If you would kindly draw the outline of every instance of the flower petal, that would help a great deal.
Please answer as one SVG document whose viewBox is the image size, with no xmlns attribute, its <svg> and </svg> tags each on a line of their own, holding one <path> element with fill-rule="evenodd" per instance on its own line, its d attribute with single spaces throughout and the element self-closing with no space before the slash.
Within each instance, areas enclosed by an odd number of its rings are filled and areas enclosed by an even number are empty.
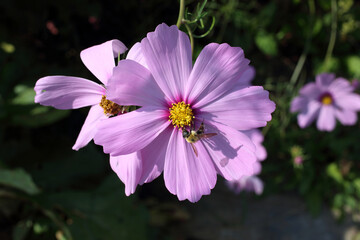
<svg viewBox="0 0 360 240">
<path fill-rule="evenodd" d="M 300 92 L 299 90 L 300 95 L 302 95 L 309 99 L 318 99 L 321 93 L 322 93 L 319 87 L 314 83 L 309 83 L 307 84 L 301 88 Z"/>
<path fill-rule="evenodd" d="M 103 146 L 105 153 L 109 153 L 111 156 L 115 156 L 127 154 L 143 149 L 145 147 L 155 139 L 170 123 L 168 120 L 168 112 L 156 109 L 154 108 L 144 107 L 137 110 L 101 121 L 98 125 L 98 130 L 94 138 L 95 143 Z"/>
<path fill-rule="evenodd" d="M 186 34 L 178 29 L 175 25 L 170 27 L 165 24 L 160 24 L 155 30 L 155 32 L 148 33 L 146 38 L 141 41 L 141 45 L 142 51 L 149 69 L 153 75 L 155 80 L 166 95 L 172 102 L 177 102 L 181 99 L 182 89 L 184 89 L 192 68 L 191 49 L 189 38 Z"/>
<path fill-rule="evenodd" d="M 132 60 L 123 60 L 119 62 L 118 66 L 114 68 L 113 75 L 110 79 L 108 83 L 107 92 L 107 98 L 121 105 L 153 106 L 166 106 L 165 96 L 153 78 L 152 74 L 143 66 L 136 62 Z"/>
<path fill-rule="evenodd" d="M 265 148 L 262 144 L 263 140 L 264 142 L 264 137 L 259 129 L 253 129 L 251 130 L 245 131 L 241 131 L 246 135 L 247 135 L 254 144 L 256 148 L 255 154 L 257 158 L 258 161 L 262 161 L 266 159 L 267 155 L 267 152 Z"/>
<path fill-rule="evenodd" d="M 341 96 L 342 97 L 337 97 L 335 100 L 335 105 L 340 108 L 346 110 L 360 111 L 360 97 L 358 94 L 354 93 L 348 93 Z"/>
<path fill-rule="evenodd" d="M 141 43 L 140 42 L 136 42 L 131 48 L 127 54 L 126 59 L 132 60 L 139 63 L 140 64 L 145 67 L 148 68 L 145 58 L 142 52 L 141 45 Z"/>
<path fill-rule="evenodd" d="M 197 158 L 190 144 L 186 142 L 179 130 L 174 128 L 169 142 L 166 154 L 166 159 L 164 169 L 164 174 L 165 184 L 168 190 L 173 194 L 177 195 L 179 200 L 183 200 L 187 199 L 192 202 L 198 201 L 202 195 L 206 195 L 210 194 L 211 190 L 215 185 L 217 176 L 214 166 L 206 150 L 201 142 L 196 142 L 195 144 L 198 152 L 198 156 Z"/>
<path fill-rule="evenodd" d="M 206 147 L 217 169 L 218 173 L 222 175 L 225 179 L 230 181 L 239 179 L 243 176 L 249 176 L 254 174 L 253 164 L 257 161 L 255 153 L 255 146 L 249 138 L 243 133 L 234 129 L 221 124 L 212 123 L 205 124 L 205 133 L 217 133 L 217 135 L 207 139 L 202 139 L 202 141 Z"/>
<path fill-rule="evenodd" d="M 188 82 L 186 89 L 185 98 L 189 102 L 193 103 L 193 107 L 200 108 L 204 105 L 215 100 L 234 87 L 238 82 L 244 72 L 249 70 L 249 60 L 244 57 L 244 54 L 242 49 L 238 47 L 232 47 L 227 44 L 222 44 L 210 43 L 201 52 L 196 61 Z M 248 80 L 245 77 L 244 80 Z"/>
<path fill-rule="evenodd" d="M 142 177 L 140 180 L 140 184 L 146 183 L 150 182 L 159 176 L 162 172 L 164 168 L 165 157 L 168 143 L 172 132 L 172 128 L 168 127 L 155 139 L 147 146 L 140 151 L 143 161 L 143 170 Z"/>
<path fill-rule="evenodd" d="M 113 171 L 117 174 L 120 179 L 125 185 L 125 194 L 128 196 L 134 193 L 139 182 L 142 172 L 142 160 L 139 152 L 135 152 L 130 154 L 117 156 L 117 157 L 110 156 L 110 164 Z"/>
<path fill-rule="evenodd" d="M 307 97 L 300 96 L 296 96 L 291 102 L 291 105 L 290 110 L 292 113 L 295 112 L 301 111 L 305 111 L 307 107 L 309 101 Z"/>
<path fill-rule="evenodd" d="M 317 120 L 317 128 L 322 131 L 331 131 L 335 128 L 336 122 L 335 115 L 335 111 L 333 106 L 325 106 L 323 105 L 320 109 L 319 116 Z"/>
<path fill-rule="evenodd" d="M 354 91 L 354 88 L 349 81 L 343 78 L 336 78 L 329 86 L 328 90 L 329 90 L 334 97 L 334 98 L 341 97 L 344 95 L 351 93 Z"/>
<path fill-rule="evenodd" d="M 201 111 L 198 115 L 200 119 L 204 118 L 212 121 L 213 122 L 218 122 L 232 127 L 238 130 L 246 130 L 266 126 L 267 122 L 271 120 L 271 114 L 275 109 L 275 104 L 269 98 L 269 93 L 259 86 L 251 86 L 231 93 L 206 106 L 202 107 Z"/>
<path fill-rule="evenodd" d="M 307 107 L 306 110 L 299 113 L 297 119 L 298 119 L 298 123 L 301 128 L 304 128 L 310 125 L 318 115 L 319 113 L 320 108 L 321 104 L 316 100 L 313 100 L 309 102 Z"/>
<path fill-rule="evenodd" d="M 125 52 L 127 49 L 123 43 L 118 40 L 111 40 L 106 42 L 99 45 L 93 46 L 82 51 L 81 51 L 80 55 L 81 59 L 86 67 L 105 85 L 107 85 L 107 81 L 111 76 L 113 67 L 115 67 L 115 58 L 117 58 L 119 53 L 121 54 Z"/>
<path fill-rule="evenodd" d="M 99 104 L 103 95 L 104 95 L 106 90 L 101 86 L 93 82 L 86 79 L 76 77 L 58 76 L 49 76 L 39 79 L 36 83 L 34 89 L 36 93 L 35 99 L 35 103 L 40 103 L 41 105 L 50 106 L 54 107 L 58 109 L 74 109 L 92 105 Z"/>
<path fill-rule="evenodd" d="M 335 115 L 338 120 L 344 125 L 354 125 L 357 121 L 357 114 L 356 112 L 351 110 L 347 110 L 335 109 Z"/>
<path fill-rule="evenodd" d="M 319 88 L 323 90 L 327 90 L 328 88 L 335 78 L 335 74 L 331 73 L 321 73 L 323 74 L 318 74 L 316 77 L 316 84 Z"/>
<path fill-rule="evenodd" d="M 74 150 L 78 150 L 83 147 L 87 145 L 94 137 L 97 130 L 97 124 L 102 120 L 107 118 L 107 117 L 104 113 L 102 107 L 101 108 L 99 104 L 92 106 L 89 111 L 88 115 L 85 121 L 79 134 L 75 144 L 72 148 Z"/>
</svg>

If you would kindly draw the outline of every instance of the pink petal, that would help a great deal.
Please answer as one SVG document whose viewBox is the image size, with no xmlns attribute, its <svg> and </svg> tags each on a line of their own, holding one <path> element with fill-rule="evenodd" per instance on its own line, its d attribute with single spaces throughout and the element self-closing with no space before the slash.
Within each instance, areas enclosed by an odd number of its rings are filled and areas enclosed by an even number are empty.
<svg viewBox="0 0 360 240">
<path fill-rule="evenodd" d="M 357 121 L 357 114 L 356 112 L 351 110 L 347 110 L 335 109 L 335 115 L 338 120 L 344 125 L 354 125 Z"/>
<path fill-rule="evenodd" d="M 262 167 L 259 161 L 258 161 L 253 164 L 254 174 L 252 175 L 259 175 L 261 173 Z"/>
<path fill-rule="evenodd" d="M 267 152 L 265 148 L 262 144 L 263 140 L 264 142 L 264 137 L 261 132 L 260 130 L 256 129 L 251 129 L 253 130 L 243 131 L 242 132 L 249 137 L 254 144 L 256 148 L 255 154 L 257 158 L 258 161 L 262 161 L 266 159 L 267 155 Z"/>
<path fill-rule="evenodd" d="M 202 195 L 206 195 L 210 194 L 211 190 L 215 185 L 217 176 L 214 166 L 206 150 L 201 142 L 197 142 L 195 143 L 198 153 L 198 157 L 196 157 L 190 144 L 186 142 L 182 135 L 181 131 L 174 128 L 168 146 L 166 154 L 166 159 L 164 169 L 164 174 L 165 184 L 168 190 L 173 194 L 177 195 L 179 200 L 183 200 L 187 199 L 192 202 L 198 201 Z"/>
<path fill-rule="evenodd" d="M 140 151 L 143 161 L 143 170 L 142 177 L 140 180 L 140 184 L 146 183 L 150 182 L 159 176 L 162 172 L 164 168 L 165 157 L 168 143 L 172 132 L 172 127 L 168 127 L 155 139 L 147 146 Z"/>
<path fill-rule="evenodd" d="M 345 95 L 350 93 L 354 91 L 354 88 L 349 81 L 343 78 L 337 78 L 330 84 L 328 89 L 335 98 L 340 97 L 342 97 L 345 93 Z"/>
<path fill-rule="evenodd" d="M 310 125 L 315 119 L 318 116 L 321 104 L 316 100 L 313 100 L 309 102 L 306 110 L 302 112 L 299 113 L 297 119 L 298 119 L 298 123 L 301 128 L 304 128 Z"/>
<path fill-rule="evenodd" d="M 328 89 L 328 88 L 335 78 L 335 74 L 329 73 L 321 73 L 323 74 L 318 74 L 316 77 L 316 84 L 319 88 L 324 90 Z"/>
<path fill-rule="evenodd" d="M 118 66 L 114 68 L 113 75 L 110 79 L 108 83 L 107 92 L 107 98 L 121 105 L 153 106 L 166 106 L 165 96 L 153 78 L 152 74 L 145 67 L 134 61 L 130 60 L 123 60 L 119 62 Z"/>
<path fill-rule="evenodd" d="M 248 66 L 241 75 L 237 83 L 236 84 L 235 89 L 239 89 L 245 87 L 247 87 L 251 85 L 251 81 L 254 79 L 255 75 L 255 71 L 254 67 L 250 66 Z"/>
<path fill-rule="evenodd" d="M 347 93 L 349 94 L 342 95 L 342 96 L 335 99 L 335 105 L 340 108 L 345 110 L 360 111 L 360 97 L 358 94 L 352 93 Z"/>
<path fill-rule="evenodd" d="M 154 32 L 148 33 L 146 38 L 141 41 L 141 47 L 149 69 L 160 87 L 169 99 L 173 102 L 178 102 L 181 98 L 182 89 L 184 89 L 192 68 L 191 49 L 189 38 L 185 33 L 181 31 L 175 26 L 170 27 L 165 24 L 159 24 Z"/>
<path fill-rule="evenodd" d="M 81 78 L 76 77 L 58 76 L 49 76 L 39 79 L 36 83 L 34 89 L 36 93 L 35 99 L 35 103 L 40 103 L 41 105 L 50 106 L 54 107 L 58 109 L 74 109 L 92 105 L 99 104 L 103 95 L 104 95 L 106 90 L 101 86 L 91 81 Z"/>
<path fill-rule="evenodd" d="M 125 52 L 127 49 L 123 43 L 118 40 L 111 40 L 101 44 L 93 46 L 82 51 L 81 51 L 80 55 L 81 59 L 86 67 L 105 85 L 107 85 L 107 81 L 111 76 L 113 67 L 115 67 L 115 58 L 117 58 L 119 53 L 121 54 Z"/>
<path fill-rule="evenodd" d="M 247 189 L 249 191 L 254 191 L 257 195 L 261 195 L 263 192 L 264 186 L 262 181 L 256 176 L 250 176 L 252 177 L 248 177 L 246 182 L 245 189 Z"/>
<path fill-rule="evenodd" d="M 83 147 L 87 145 L 94 137 L 97 130 L 97 124 L 102 120 L 107 118 L 107 117 L 104 113 L 102 107 L 98 104 L 91 107 L 87 117 L 83 125 L 75 144 L 72 148 L 74 150 L 78 150 Z"/>
<path fill-rule="evenodd" d="M 95 143 L 103 146 L 105 153 L 109 153 L 111 156 L 115 156 L 127 154 L 143 149 L 145 147 L 155 139 L 170 123 L 168 120 L 168 111 L 159 110 L 154 108 L 143 107 L 137 110 L 101 121 L 98 125 L 98 130 L 94 138 Z"/>
<path fill-rule="evenodd" d="M 128 196 L 134 193 L 139 182 L 142 172 L 142 160 L 139 152 L 135 152 L 130 154 L 117 156 L 117 157 L 110 156 L 110 164 L 113 171 L 117 174 L 120 179 L 125 185 L 125 194 Z"/>
<path fill-rule="evenodd" d="M 238 90 L 206 106 L 202 107 L 201 112 L 199 115 L 199 119 L 207 119 L 227 125 L 239 130 L 246 130 L 266 126 L 267 122 L 271 120 L 271 114 L 275 109 L 275 104 L 269 98 L 269 93 L 259 86 L 253 86 Z"/>
<path fill-rule="evenodd" d="M 217 133 L 217 135 L 207 139 L 202 139 L 202 141 L 206 147 L 217 169 L 218 173 L 228 180 L 235 180 L 239 179 L 243 176 L 249 176 L 254 174 L 253 164 L 257 161 L 255 154 L 255 146 L 247 136 L 241 132 L 221 124 L 212 123 L 205 123 L 205 133 Z"/>
<path fill-rule="evenodd" d="M 322 131 L 332 131 L 335 127 L 336 123 L 335 116 L 335 111 L 333 106 L 325 106 L 323 105 L 320 109 L 319 116 L 317 122 L 317 128 Z"/>
<path fill-rule="evenodd" d="M 307 107 L 309 99 L 305 97 L 301 96 L 297 96 L 291 101 L 291 105 L 290 110 L 292 112 L 305 111 Z"/>
<path fill-rule="evenodd" d="M 299 90 L 300 95 L 302 95 L 308 98 L 309 99 L 318 99 L 321 93 L 321 91 L 319 87 L 314 83 L 309 83 L 307 84 L 301 88 L 300 92 Z"/>
<path fill-rule="evenodd" d="M 248 65 L 250 60 L 245 59 L 244 54 L 242 49 L 237 47 L 232 47 L 227 44 L 222 44 L 210 43 L 201 52 L 196 61 L 193 69 L 189 78 L 188 85 L 187 83 L 185 98 L 188 99 L 188 102 L 192 102 L 194 107 L 200 108 L 206 104 L 215 100 L 234 87 L 239 79 L 241 79 L 242 74 L 249 69 Z"/>
<path fill-rule="evenodd" d="M 126 59 L 132 60 L 139 63 L 140 64 L 147 68 L 148 68 L 146 62 L 145 58 L 142 52 L 141 45 L 141 43 L 140 42 L 136 42 L 131 48 L 127 54 Z"/>
</svg>

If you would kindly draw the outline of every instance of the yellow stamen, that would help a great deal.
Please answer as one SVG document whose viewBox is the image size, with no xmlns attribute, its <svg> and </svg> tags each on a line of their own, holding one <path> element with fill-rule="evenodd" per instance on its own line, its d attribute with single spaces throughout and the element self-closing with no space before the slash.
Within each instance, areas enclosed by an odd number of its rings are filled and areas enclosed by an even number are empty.
<svg viewBox="0 0 360 240">
<path fill-rule="evenodd" d="M 100 104 L 100 106 L 103 108 L 104 112 L 105 115 L 110 116 L 117 115 L 121 110 L 121 106 L 105 98 L 107 97 L 103 95 Z"/>
<path fill-rule="evenodd" d="M 185 104 L 185 102 L 183 100 L 182 102 L 176 103 L 172 103 L 172 107 L 168 109 L 170 110 L 169 122 L 170 121 L 172 121 L 172 123 L 174 126 L 175 127 L 182 128 L 185 126 L 190 126 L 193 120 L 194 116 L 191 107 L 190 109 L 190 104 Z"/>
<path fill-rule="evenodd" d="M 331 96 L 327 95 L 323 96 L 321 100 L 322 104 L 327 105 L 333 104 L 332 103 L 333 101 Z"/>
</svg>

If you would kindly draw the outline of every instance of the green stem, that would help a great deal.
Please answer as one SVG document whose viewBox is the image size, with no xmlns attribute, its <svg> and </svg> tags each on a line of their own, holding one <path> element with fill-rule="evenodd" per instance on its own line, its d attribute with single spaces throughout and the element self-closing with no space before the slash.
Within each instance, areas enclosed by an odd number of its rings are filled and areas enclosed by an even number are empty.
<svg viewBox="0 0 360 240">
<path fill-rule="evenodd" d="M 191 48 L 191 52 L 193 55 L 194 44 L 194 40 L 192 32 L 188 24 L 185 23 L 185 26 L 188 32 L 189 38 L 190 38 Z"/>
<path fill-rule="evenodd" d="M 337 26 L 337 4 L 336 0 L 332 0 L 331 2 L 332 16 L 331 33 L 329 42 L 325 58 L 325 65 L 326 69 L 332 56 L 332 54 L 335 44 L 336 40 Z"/>
<path fill-rule="evenodd" d="M 303 67 L 307 57 L 308 52 L 310 48 L 310 45 L 312 37 L 313 28 L 312 28 L 314 20 L 315 9 L 315 5 L 314 0 L 309 0 L 309 11 L 310 13 L 309 26 L 311 26 L 308 31 L 309 31 L 307 37 L 304 49 L 299 59 L 292 75 L 290 79 L 290 82 L 287 90 L 291 92 L 293 89 L 298 79 Z"/>
<path fill-rule="evenodd" d="M 176 24 L 179 29 L 181 25 L 182 25 L 184 17 L 185 5 L 185 0 L 180 0 L 180 5 L 179 14 L 177 22 L 177 24 Z"/>
</svg>

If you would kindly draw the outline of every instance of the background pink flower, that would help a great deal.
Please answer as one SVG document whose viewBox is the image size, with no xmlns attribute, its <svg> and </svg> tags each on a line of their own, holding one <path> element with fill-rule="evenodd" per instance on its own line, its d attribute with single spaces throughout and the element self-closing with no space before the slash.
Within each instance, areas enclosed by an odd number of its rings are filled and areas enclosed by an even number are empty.
<svg viewBox="0 0 360 240">
<path fill-rule="evenodd" d="M 261 87 L 244 87 L 245 75 L 249 73 L 249 61 L 245 57 L 242 49 L 223 44 L 212 43 L 203 48 L 193 67 L 189 38 L 175 26 L 161 24 L 141 41 L 141 47 L 148 69 L 134 61 L 128 60 L 121 61 L 114 70 L 114 74 L 109 82 L 107 98 L 121 105 L 135 105 L 143 107 L 130 113 L 101 121 L 94 139 L 96 144 L 103 145 L 105 153 L 110 153 L 114 166 L 125 164 L 123 160 L 133 158 L 128 156 L 140 150 L 136 156 L 136 160 L 128 161 L 126 170 L 114 167 L 116 173 L 127 172 L 132 181 L 122 180 L 133 186 L 128 188 L 129 192 L 135 189 L 137 184 L 149 181 L 164 172 L 165 185 L 170 192 L 177 195 L 180 200 L 188 199 L 193 202 L 198 201 L 202 195 L 207 195 L 215 185 L 218 173 L 228 180 L 233 180 L 254 174 L 253 164 L 256 160 L 255 146 L 247 136 L 238 130 L 247 130 L 265 126 L 275 108 L 275 104 L 269 100 L 268 93 Z M 185 140 L 181 130 L 193 128 L 198 129 L 202 121 L 205 125 L 205 133 L 216 133 L 217 135 L 210 138 L 200 140 L 193 143 L 197 150 L 196 155 L 190 143 Z"/>
<path fill-rule="evenodd" d="M 293 99 L 291 103 L 291 112 L 299 112 L 297 119 L 300 127 L 304 128 L 308 126 L 317 118 L 317 128 L 322 131 L 332 131 L 335 127 L 337 118 L 343 125 L 354 125 L 357 120 L 357 114 L 356 112 L 360 110 L 360 96 L 353 92 L 354 88 L 349 81 L 343 78 L 335 78 L 334 74 L 323 73 L 316 76 L 316 83 L 307 83 L 300 91 L 300 95 Z"/>
</svg>

